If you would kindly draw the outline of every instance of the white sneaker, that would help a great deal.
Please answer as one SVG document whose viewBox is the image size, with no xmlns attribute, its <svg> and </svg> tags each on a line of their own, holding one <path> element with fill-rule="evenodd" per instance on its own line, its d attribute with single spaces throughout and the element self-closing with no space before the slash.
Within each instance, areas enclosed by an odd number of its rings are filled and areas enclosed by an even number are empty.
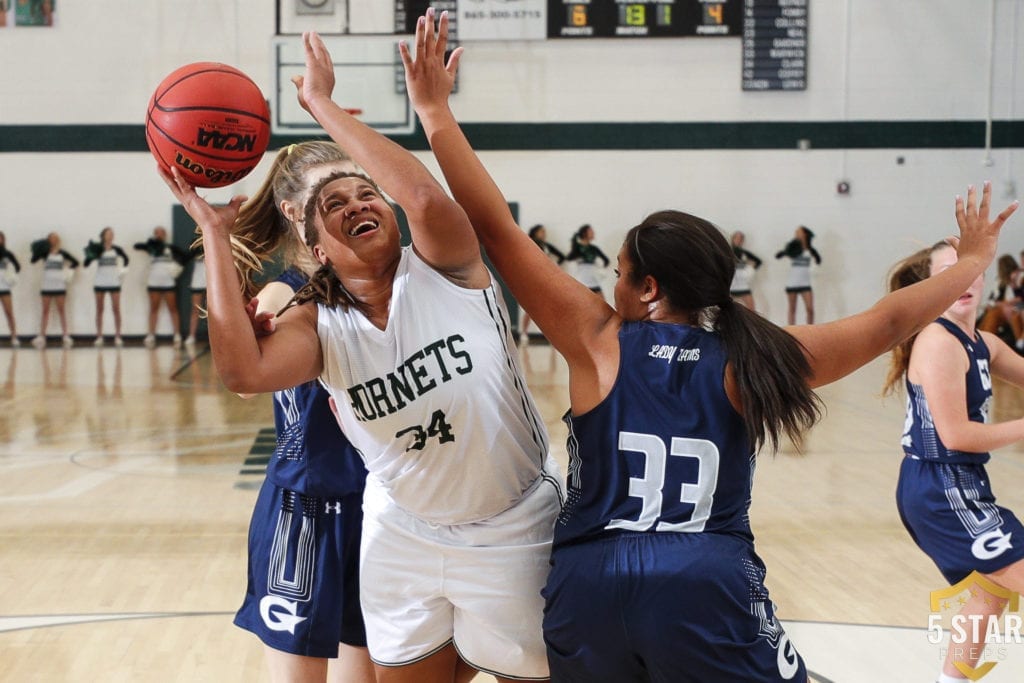
<svg viewBox="0 0 1024 683">
<path fill-rule="evenodd" d="M 17 348 L 21 346 L 20 340 L 19 340 L 17 336 L 12 335 L 11 340 L 11 347 L 13 348 Z"/>
<path fill-rule="evenodd" d="M 145 347 L 150 349 L 154 348 L 156 344 L 156 340 L 154 334 L 148 334 L 143 341 Z"/>
<path fill-rule="evenodd" d="M 114 346 L 118 348 L 124 347 L 124 343 L 121 337 L 118 335 L 119 336 L 115 336 L 114 342 Z"/>
<path fill-rule="evenodd" d="M 73 341 L 71 337 L 65 334 L 62 339 L 62 343 L 65 348 L 71 348 L 73 345 Z"/>
<path fill-rule="evenodd" d="M 177 333 L 173 335 L 172 344 L 174 348 L 178 348 L 182 345 L 182 340 L 181 335 Z"/>
<path fill-rule="evenodd" d="M 101 336 L 97 336 L 96 340 L 94 342 L 94 346 L 98 348 L 100 348 L 104 346 L 104 338 Z"/>
<path fill-rule="evenodd" d="M 46 345 L 46 339 L 43 335 L 38 335 L 32 339 L 31 344 L 36 348 L 43 349 Z"/>
<path fill-rule="evenodd" d="M 194 336 L 190 336 L 185 339 L 185 342 L 184 342 L 186 346 L 194 346 L 196 342 L 196 340 Z"/>
<path fill-rule="evenodd" d="M 1024 351 L 1024 338 L 1021 338 L 1016 340 L 1015 345 L 1017 351 Z"/>
</svg>

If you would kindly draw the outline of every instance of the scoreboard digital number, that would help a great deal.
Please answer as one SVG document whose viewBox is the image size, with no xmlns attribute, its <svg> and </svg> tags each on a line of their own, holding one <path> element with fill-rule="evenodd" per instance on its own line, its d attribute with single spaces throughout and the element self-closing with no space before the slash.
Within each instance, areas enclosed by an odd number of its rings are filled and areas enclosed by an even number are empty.
<svg viewBox="0 0 1024 683">
<path fill-rule="evenodd" d="M 808 23 L 808 0 L 744 0 L 743 16 L 742 65 L 742 89 L 746 91 L 785 90 L 806 90 Z"/>
<path fill-rule="evenodd" d="M 653 0 L 644 2 L 633 0 L 548 0 L 548 38 L 663 37 L 714 36 L 740 36 L 742 21 L 741 0 Z"/>
</svg>

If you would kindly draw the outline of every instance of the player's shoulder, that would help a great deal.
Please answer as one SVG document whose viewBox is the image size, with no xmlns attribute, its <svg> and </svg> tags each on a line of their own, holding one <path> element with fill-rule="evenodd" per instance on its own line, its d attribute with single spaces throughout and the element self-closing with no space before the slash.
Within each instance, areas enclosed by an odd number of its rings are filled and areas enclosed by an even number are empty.
<svg viewBox="0 0 1024 683">
<path fill-rule="evenodd" d="M 929 323 L 922 328 L 918 334 L 915 341 L 915 348 L 920 344 L 931 344 L 958 346 L 962 344 L 957 334 L 941 322 L 937 320 Z"/>
<path fill-rule="evenodd" d="M 969 363 L 968 351 L 962 338 L 940 323 L 934 322 L 927 325 L 919 333 L 914 341 L 911 354 L 911 364 L 916 367 L 921 363 L 950 367 L 956 363 Z"/>
</svg>

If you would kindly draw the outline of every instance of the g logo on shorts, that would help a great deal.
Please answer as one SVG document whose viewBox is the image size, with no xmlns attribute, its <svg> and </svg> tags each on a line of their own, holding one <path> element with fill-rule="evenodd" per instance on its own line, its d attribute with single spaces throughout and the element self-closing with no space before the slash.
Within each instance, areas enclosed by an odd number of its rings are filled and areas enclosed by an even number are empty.
<svg viewBox="0 0 1024 683">
<path fill-rule="evenodd" d="M 267 595 L 260 600 L 260 615 L 267 628 L 276 631 L 286 631 L 294 635 L 296 625 L 308 618 L 296 615 L 297 603 L 280 597 Z M 273 610 L 274 606 L 281 610 Z"/>
<path fill-rule="evenodd" d="M 1012 533 L 1004 534 L 1000 529 L 996 529 L 977 538 L 972 545 L 972 554 L 977 558 L 981 560 L 988 560 L 996 558 L 1012 548 L 1012 544 L 1011 539 Z"/>
</svg>

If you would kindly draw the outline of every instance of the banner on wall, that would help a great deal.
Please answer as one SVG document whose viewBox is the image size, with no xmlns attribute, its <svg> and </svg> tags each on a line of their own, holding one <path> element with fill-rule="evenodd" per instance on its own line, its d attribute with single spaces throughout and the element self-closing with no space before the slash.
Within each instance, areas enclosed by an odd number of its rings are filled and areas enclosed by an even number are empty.
<svg viewBox="0 0 1024 683">
<path fill-rule="evenodd" d="M 15 0 L 15 25 L 20 26 L 54 26 L 54 21 L 56 0 Z"/>
<path fill-rule="evenodd" d="M 547 0 L 459 0 L 458 7 L 459 39 L 463 41 L 490 40 L 500 41 L 511 40 L 545 40 L 547 31 Z"/>
</svg>

